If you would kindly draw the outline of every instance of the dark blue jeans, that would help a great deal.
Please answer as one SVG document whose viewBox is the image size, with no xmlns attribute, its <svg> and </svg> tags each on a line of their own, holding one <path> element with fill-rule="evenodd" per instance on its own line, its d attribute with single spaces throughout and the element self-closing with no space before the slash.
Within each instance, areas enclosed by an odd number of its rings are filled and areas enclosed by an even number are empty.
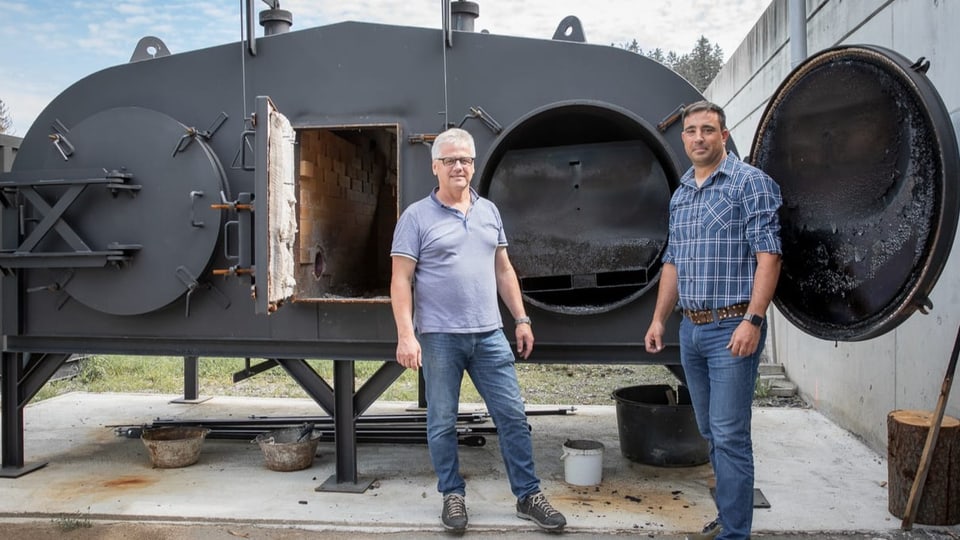
<svg viewBox="0 0 960 540">
<path fill-rule="evenodd" d="M 734 330 L 742 321 L 738 318 L 695 326 L 686 316 L 680 326 L 681 360 L 691 397 L 699 430 L 709 444 L 709 452 L 716 479 L 716 501 L 722 532 L 717 539 L 745 539 L 750 537 L 753 514 L 754 465 L 751 434 L 752 405 L 760 356 L 766 338 L 766 322 L 762 328 L 758 350 L 751 356 L 734 358 L 726 347 Z"/>
<path fill-rule="evenodd" d="M 539 491 L 540 482 L 534 471 L 532 440 L 516 374 L 514 352 L 500 329 L 491 332 L 471 334 L 428 333 L 419 336 L 422 353 L 422 366 L 427 402 L 427 432 L 430 455 L 438 480 L 438 491 L 444 495 L 452 493 L 465 494 L 465 482 L 459 471 L 458 444 L 456 426 L 462 377 L 466 370 L 483 400 L 497 428 L 497 437 L 512 493 L 519 499 Z"/>
</svg>

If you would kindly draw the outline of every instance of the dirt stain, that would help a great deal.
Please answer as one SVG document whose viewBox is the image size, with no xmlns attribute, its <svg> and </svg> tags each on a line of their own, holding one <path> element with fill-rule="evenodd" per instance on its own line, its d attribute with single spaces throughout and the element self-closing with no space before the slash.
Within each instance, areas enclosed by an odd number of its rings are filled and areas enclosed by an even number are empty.
<svg viewBox="0 0 960 540">
<path fill-rule="evenodd" d="M 154 479 L 149 479 L 138 476 L 125 476 L 106 481 L 102 485 L 103 487 L 111 489 L 120 489 L 141 488 L 152 484 L 156 482 Z"/>
<path fill-rule="evenodd" d="M 85 501 L 89 503 L 114 498 L 117 494 L 137 489 L 142 489 L 157 483 L 157 480 L 137 475 L 128 475 L 107 479 L 86 477 L 64 482 L 55 482 L 44 487 L 42 496 L 44 500 L 74 503 L 78 501 Z"/>
<path fill-rule="evenodd" d="M 620 526 L 646 530 L 697 530 L 707 518 L 715 511 L 710 504 L 706 504 L 698 489 L 691 486 L 659 486 L 648 482 L 617 479 L 604 480 L 601 486 L 583 487 L 568 486 L 567 493 L 557 493 L 553 497 L 559 506 L 569 510 L 574 519 L 588 519 L 593 518 L 616 522 Z"/>
</svg>

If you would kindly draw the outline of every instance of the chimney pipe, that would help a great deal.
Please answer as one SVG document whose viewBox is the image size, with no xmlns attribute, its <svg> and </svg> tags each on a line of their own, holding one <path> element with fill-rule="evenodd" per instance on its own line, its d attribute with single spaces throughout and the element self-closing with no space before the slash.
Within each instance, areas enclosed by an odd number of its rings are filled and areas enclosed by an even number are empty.
<svg viewBox="0 0 960 540">
<path fill-rule="evenodd" d="M 791 66 L 791 69 L 795 68 L 807 58 L 806 11 L 805 0 L 790 0 L 788 6 L 788 18 Z"/>
<path fill-rule="evenodd" d="M 289 32 L 290 28 L 293 23 L 293 16 L 291 11 L 273 8 L 261 11 L 259 15 L 260 24 L 264 27 L 264 35 L 267 36 Z"/>
<path fill-rule="evenodd" d="M 479 7 L 478 3 L 465 0 L 456 0 L 451 3 L 451 10 L 453 30 L 470 32 L 474 32 L 474 23 L 479 15 Z"/>
</svg>

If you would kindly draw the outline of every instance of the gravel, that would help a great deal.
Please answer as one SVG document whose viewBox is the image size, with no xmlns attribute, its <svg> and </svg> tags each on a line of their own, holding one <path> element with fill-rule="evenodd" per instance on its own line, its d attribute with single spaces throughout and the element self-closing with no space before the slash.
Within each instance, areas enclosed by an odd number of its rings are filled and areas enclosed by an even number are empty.
<svg viewBox="0 0 960 540">
<path fill-rule="evenodd" d="M 528 404 L 545 405 L 614 405 L 613 392 L 621 388 L 639 385 L 666 384 L 675 387 L 680 381 L 663 365 L 553 364 L 519 363 L 517 369 L 521 390 Z M 799 396 L 786 397 L 763 395 L 759 391 L 754 404 L 761 407 L 781 407 L 810 408 Z"/>
</svg>

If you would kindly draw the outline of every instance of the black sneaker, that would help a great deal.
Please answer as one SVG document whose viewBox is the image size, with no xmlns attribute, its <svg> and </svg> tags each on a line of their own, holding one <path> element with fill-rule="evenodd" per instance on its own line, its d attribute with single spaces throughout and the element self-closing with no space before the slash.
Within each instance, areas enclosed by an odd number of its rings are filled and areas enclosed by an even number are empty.
<svg viewBox="0 0 960 540">
<path fill-rule="evenodd" d="M 541 528 L 546 530 L 557 531 L 561 530 L 566 524 L 566 520 L 564 516 L 552 507 L 542 492 L 539 491 L 517 502 L 516 511 L 517 517 L 528 520 L 532 520 Z"/>
<path fill-rule="evenodd" d="M 465 531 L 468 523 L 468 518 L 465 504 L 464 495 L 453 493 L 444 496 L 441 518 L 445 529 L 454 532 L 461 532 Z"/>
<path fill-rule="evenodd" d="M 722 529 L 720 522 L 716 519 L 705 525 L 700 533 L 691 534 L 686 536 L 686 540 L 711 540 L 718 536 Z"/>
</svg>

